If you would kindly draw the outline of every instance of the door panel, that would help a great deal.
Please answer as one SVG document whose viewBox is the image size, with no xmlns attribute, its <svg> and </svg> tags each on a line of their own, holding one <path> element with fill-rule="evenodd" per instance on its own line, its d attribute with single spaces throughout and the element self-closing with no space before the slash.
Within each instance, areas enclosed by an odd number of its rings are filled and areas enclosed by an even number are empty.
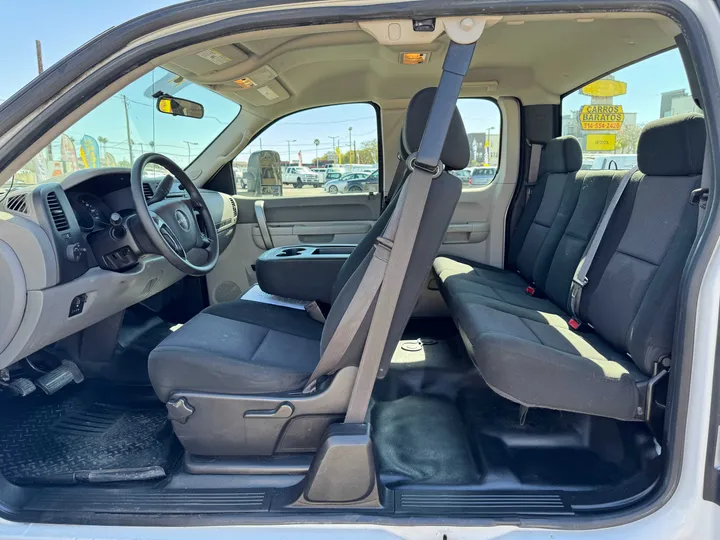
<svg viewBox="0 0 720 540">
<path fill-rule="evenodd" d="M 310 243 L 337 244 L 357 244 L 370 229 L 380 213 L 381 197 L 373 194 L 350 194 L 346 195 L 323 196 L 302 198 L 296 197 L 272 198 L 264 199 L 264 208 L 268 230 L 274 247 Z M 235 299 L 256 282 L 254 266 L 258 256 L 266 249 L 254 213 L 255 198 L 235 196 L 238 207 L 238 224 L 231 244 L 221 256 L 215 269 L 207 277 L 209 300 L 211 304 Z"/>
<path fill-rule="evenodd" d="M 446 236 L 439 254 L 452 255 L 495 266 L 502 267 L 504 263 L 504 256 L 506 213 L 513 195 L 519 173 L 520 109 L 515 99 L 500 98 L 497 103 L 502 120 L 502 127 L 497 140 L 491 138 L 491 145 L 499 144 L 497 159 L 499 163 L 494 181 L 485 186 L 475 187 L 465 184 Z M 471 133 L 473 114 L 463 115 L 471 142 L 475 134 Z M 464 113 L 461 102 L 461 113 Z"/>
</svg>

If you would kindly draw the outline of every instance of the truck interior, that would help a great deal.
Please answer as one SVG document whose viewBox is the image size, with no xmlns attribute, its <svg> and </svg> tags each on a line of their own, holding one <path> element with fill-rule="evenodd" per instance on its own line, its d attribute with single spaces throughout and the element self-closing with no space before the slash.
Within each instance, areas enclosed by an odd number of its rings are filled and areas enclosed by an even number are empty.
<svg viewBox="0 0 720 540">
<path fill-rule="evenodd" d="M 706 201 L 706 128 L 692 60 L 678 22 L 654 12 L 610 11 L 356 20 L 231 33 L 186 45 L 145 62 L 79 104 L 0 175 L 0 331 L 0 501 L 5 519 L 27 522 L 161 525 L 209 520 L 408 519 L 580 520 L 629 510 L 659 491 L 668 466 L 668 446 L 674 435 L 667 419 L 683 306 L 679 299 Z M 585 135 L 567 131 L 578 115 L 560 104 L 592 81 L 665 55 L 677 55 L 689 107 L 636 125 L 636 138 L 613 168 L 594 168 Z M 347 132 L 339 106 L 362 107 L 374 136 L 376 186 L 360 192 L 326 192 L 318 179 L 283 179 L 285 166 L 319 168 L 327 137 L 298 151 L 301 136 L 313 143 L 314 126 L 297 115 L 317 113 Z M 103 106 L 131 114 L 96 148 L 92 141 Z M 135 115 L 153 114 L 151 143 L 130 142 Z M 494 178 L 475 186 L 452 173 L 475 167 L 493 168 Z M 34 156 L 48 149 L 62 169 L 43 173 Z M 472 102 L 494 111 L 471 134 Z M 286 135 L 276 148 L 269 145 L 274 131 L 291 124 Z M 181 142 L 174 150 L 159 144 L 164 136 Z M 600 95 L 591 102 L 613 107 L 612 98 Z M 480 145 L 475 133 L 493 125 Z"/>
</svg>

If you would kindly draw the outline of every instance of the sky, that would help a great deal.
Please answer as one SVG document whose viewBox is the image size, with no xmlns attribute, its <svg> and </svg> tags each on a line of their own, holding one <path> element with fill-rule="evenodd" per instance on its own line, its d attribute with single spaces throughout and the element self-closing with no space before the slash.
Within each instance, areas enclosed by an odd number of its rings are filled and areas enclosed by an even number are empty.
<svg viewBox="0 0 720 540">
<path fill-rule="evenodd" d="M 140 15 L 169 5 L 178 4 L 180 0 L 115 0 L 104 2 L 76 2 L 68 0 L 1 0 L 0 5 L 0 48 L 3 52 L 1 65 L 3 74 L 0 78 L 0 100 L 9 98 L 37 75 L 35 40 L 40 40 L 42 44 L 44 65 L 48 67 L 96 36 L 113 26 L 120 24 Z"/>
<path fill-rule="evenodd" d="M 613 73 L 616 80 L 627 83 L 627 91 L 625 95 L 613 98 L 613 104 L 622 105 L 625 113 L 636 112 L 638 125 L 660 118 L 660 96 L 663 92 L 682 89 L 689 90 L 689 85 L 679 52 L 673 49 L 629 66 Z M 590 97 L 582 95 L 578 90 L 564 99 L 562 105 L 563 113 L 579 110 L 582 105 L 590 104 Z"/>
</svg>

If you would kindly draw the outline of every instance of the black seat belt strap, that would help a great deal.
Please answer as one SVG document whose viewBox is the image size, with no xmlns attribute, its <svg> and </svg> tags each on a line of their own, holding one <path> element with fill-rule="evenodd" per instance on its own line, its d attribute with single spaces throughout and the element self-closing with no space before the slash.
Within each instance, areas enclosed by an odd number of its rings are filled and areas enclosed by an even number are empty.
<svg viewBox="0 0 720 540">
<path fill-rule="evenodd" d="M 570 307 L 573 318 L 570 322 L 570 326 L 575 329 L 579 328 L 580 324 L 579 311 L 583 288 L 587 285 L 588 281 L 587 277 L 611 218 L 625 190 L 629 184 L 632 176 L 638 169 L 636 166 L 625 174 L 620 181 L 601 218 L 587 246 L 573 277 L 571 285 Z"/>
<path fill-rule="evenodd" d="M 364 423 L 372 392 L 389 336 L 391 326 L 416 240 L 433 178 L 442 174 L 443 167 L 440 158 L 455 109 L 464 77 L 469 67 L 476 43 L 461 44 L 451 41 L 443 66 L 443 72 L 430 111 L 417 154 L 408 158 L 408 166 L 412 171 L 402 189 L 396 210 L 400 212 L 395 231 L 387 231 L 394 240 L 370 325 L 345 419 L 346 423 Z"/>
<path fill-rule="evenodd" d="M 533 189 L 537 183 L 542 153 L 544 145 L 536 143 L 530 143 L 530 153 L 528 173 L 527 180 L 525 184 L 525 202 L 529 199 Z"/>
</svg>

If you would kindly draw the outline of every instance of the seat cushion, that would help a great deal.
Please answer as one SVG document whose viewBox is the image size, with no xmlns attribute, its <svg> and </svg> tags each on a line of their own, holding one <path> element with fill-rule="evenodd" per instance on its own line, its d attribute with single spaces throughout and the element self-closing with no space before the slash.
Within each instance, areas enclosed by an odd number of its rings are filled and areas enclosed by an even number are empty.
<svg viewBox="0 0 720 540">
<path fill-rule="evenodd" d="M 318 363 L 320 356 L 320 341 L 323 325 L 310 318 L 305 311 L 255 302 L 241 300 L 209 307 L 161 342 L 151 353 L 149 359 L 149 375 L 158 397 L 165 402 L 174 392 L 187 391 L 232 394 L 250 394 L 275 393 L 301 389 Z"/>
<path fill-rule="evenodd" d="M 452 283 L 460 283 L 471 288 L 473 284 L 479 284 L 502 288 L 512 291 L 524 291 L 528 283 L 516 272 L 458 258 L 442 257 L 437 257 L 434 262 L 433 267 L 436 275 L 444 285 L 448 286 Z"/>
<path fill-rule="evenodd" d="M 456 313 L 458 324 L 475 363 L 488 385 L 501 395 L 527 406 L 549 408 L 610 417 L 625 420 L 637 420 L 637 408 L 642 405 L 637 383 L 648 379 L 625 354 L 615 350 L 597 335 L 590 333 L 578 333 L 569 329 L 564 319 L 556 315 L 536 313 L 534 317 L 520 309 L 515 313 L 495 308 L 482 304 L 463 301 L 461 310 Z"/>
</svg>

